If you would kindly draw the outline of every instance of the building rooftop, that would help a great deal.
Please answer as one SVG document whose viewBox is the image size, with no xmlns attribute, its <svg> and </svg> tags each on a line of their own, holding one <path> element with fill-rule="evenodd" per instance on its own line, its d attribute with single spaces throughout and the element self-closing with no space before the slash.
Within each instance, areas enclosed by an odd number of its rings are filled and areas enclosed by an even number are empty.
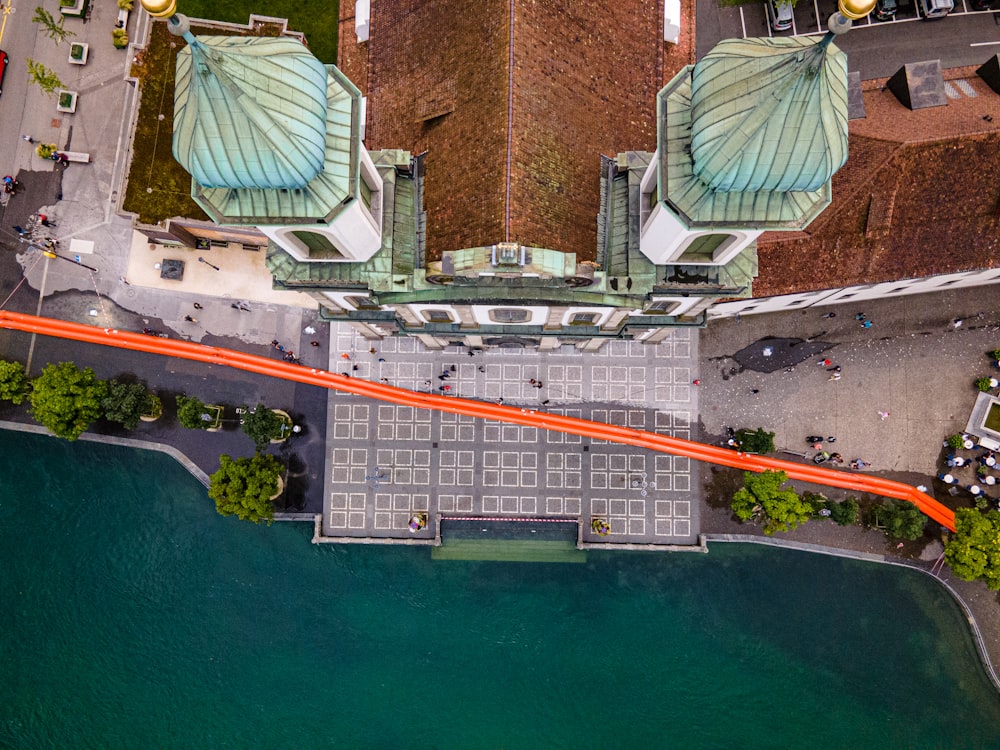
<svg viewBox="0 0 1000 750">
<path fill-rule="evenodd" d="M 313 179 L 323 166 L 327 124 L 327 69 L 297 40 L 282 38 L 186 35 L 187 45 L 177 52 L 173 154 L 201 186 L 235 188 L 300 188 Z"/>
<path fill-rule="evenodd" d="M 360 46 L 342 22 L 341 67 L 368 96 L 366 145 L 371 149 L 396 148 L 426 154 L 427 252 L 432 260 L 445 252 L 509 241 L 577 254 L 578 260 L 591 260 L 596 256 L 601 156 L 655 148 L 655 99 L 658 89 L 691 57 L 693 47 L 678 49 L 662 41 L 662 12 L 656 3 L 634 0 L 599 5 L 585 0 L 572 3 L 517 3 L 510 0 L 401 0 L 372 6 L 370 41 Z"/>
<path fill-rule="evenodd" d="M 948 105 L 910 111 L 885 87 L 886 78 L 863 83 L 866 118 L 850 121 L 850 149 L 847 164 L 833 178 L 833 203 L 805 232 L 764 234 L 758 241 L 760 276 L 754 283 L 753 296 L 759 297 L 960 272 L 1000 266 L 1000 97 L 975 75 L 975 66 L 944 71 L 945 89 L 949 92 Z"/>
</svg>

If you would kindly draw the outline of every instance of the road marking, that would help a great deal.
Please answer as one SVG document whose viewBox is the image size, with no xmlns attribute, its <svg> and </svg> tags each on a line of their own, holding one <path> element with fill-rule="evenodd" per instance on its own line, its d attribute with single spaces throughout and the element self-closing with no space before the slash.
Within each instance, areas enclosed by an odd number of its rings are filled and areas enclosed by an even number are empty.
<svg viewBox="0 0 1000 750">
<path fill-rule="evenodd" d="M 11 5 L 0 3 L 0 9 L 2 9 L 3 15 L 2 23 L 0 21 L 0 44 L 2 44 L 3 37 L 9 15 L 15 11 L 15 9 Z"/>
</svg>

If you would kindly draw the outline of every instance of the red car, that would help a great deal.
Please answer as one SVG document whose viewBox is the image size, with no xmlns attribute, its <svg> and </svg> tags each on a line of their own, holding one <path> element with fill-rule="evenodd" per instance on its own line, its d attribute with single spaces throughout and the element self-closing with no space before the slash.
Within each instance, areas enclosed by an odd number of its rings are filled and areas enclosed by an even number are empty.
<svg viewBox="0 0 1000 750">
<path fill-rule="evenodd" d="M 2 93 L 2 89 L 3 81 L 6 70 L 9 60 L 8 56 L 5 51 L 0 50 L 0 93 Z"/>
</svg>

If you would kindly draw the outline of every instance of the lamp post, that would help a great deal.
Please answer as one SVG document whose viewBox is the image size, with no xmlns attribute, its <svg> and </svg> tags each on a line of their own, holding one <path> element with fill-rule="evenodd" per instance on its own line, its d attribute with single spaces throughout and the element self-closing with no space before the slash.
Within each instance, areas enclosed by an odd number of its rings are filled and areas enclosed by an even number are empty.
<svg viewBox="0 0 1000 750">
<path fill-rule="evenodd" d="M 217 271 L 221 271 L 221 269 L 203 258 L 203 257 L 199 256 L 198 261 L 205 264 L 209 266 Z"/>
</svg>

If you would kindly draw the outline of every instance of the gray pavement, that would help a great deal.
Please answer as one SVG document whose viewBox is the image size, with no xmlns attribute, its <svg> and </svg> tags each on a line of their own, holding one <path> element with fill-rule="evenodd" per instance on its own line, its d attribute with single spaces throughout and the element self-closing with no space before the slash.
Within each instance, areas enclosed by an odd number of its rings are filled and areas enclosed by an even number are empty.
<svg viewBox="0 0 1000 750">
<path fill-rule="evenodd" d="M 690 460 L 581 437 L 386 404 L 335 393 L 328 419 L 331 448 L 323 525 L 324 537 L 434 539 L 438 518 L 479 518 L 488 520 L 579 519 L 585 544 L 695 545 L 699 531 L 697 491 L 700 480 L 699 466 Z M 371 344 L 346 327 L 337 327 L 331 345 L 331 369 L 424 392 L 448 387 L 450 394 L 569 415 L 687 438 L 697 409 L 697 389 L 691 384 L 697 363 L 697 332 L 679 328 L 657 347 L 623 341 L 609 342 L 601 352 L 579 355 L 570 346 L 548 354 L 530 350 L 499 350 L 469 356 L 467 349 L 427 352 L 416 339 L 393 339 L 377 343 L 377 352 L 370 352 Z M 431 522 L 421 531 L 412 535 L 407 524 L 415 513 L 427 513 Z M 597 516 L 611 524 L 606 537 L 592 532 L 590 521 Z"/>
<path fill-rule="evenodd" d="M 1000 347 L 1000 309 L 995 285 L 933 294 L 903 296 L 865 303 L 863 307 L 839 305 L 714 322 L 701 333 L 700 420 L 706 438 L 721 440 L 727 426 L 773 429 L 779 449 L 812 454 L 804 439 L 809 435 L 836 436 L 835 449 L 849 461 L 857 456 L 873 463 L 869 471 L 902 477 L 940 493 L 944 490 L 933 479 L 942 467 L 942 439 L 964 429 L 978 392 L 972 380 L 995 371 L 985 353 Z M 768 373 L 742 368 L 733 358 L 734 353 L 772 335 L 823 344 L 824 350 L 793 367 Z M 829 380 L 831 373 L 821 364 L 823 357 L 842 368 L 840 380 Z M 854 316 L 863 311 L 875 324 L 864 330 Z M 837 317 L 822 317 L 831 310 Z"/>
</svg>

